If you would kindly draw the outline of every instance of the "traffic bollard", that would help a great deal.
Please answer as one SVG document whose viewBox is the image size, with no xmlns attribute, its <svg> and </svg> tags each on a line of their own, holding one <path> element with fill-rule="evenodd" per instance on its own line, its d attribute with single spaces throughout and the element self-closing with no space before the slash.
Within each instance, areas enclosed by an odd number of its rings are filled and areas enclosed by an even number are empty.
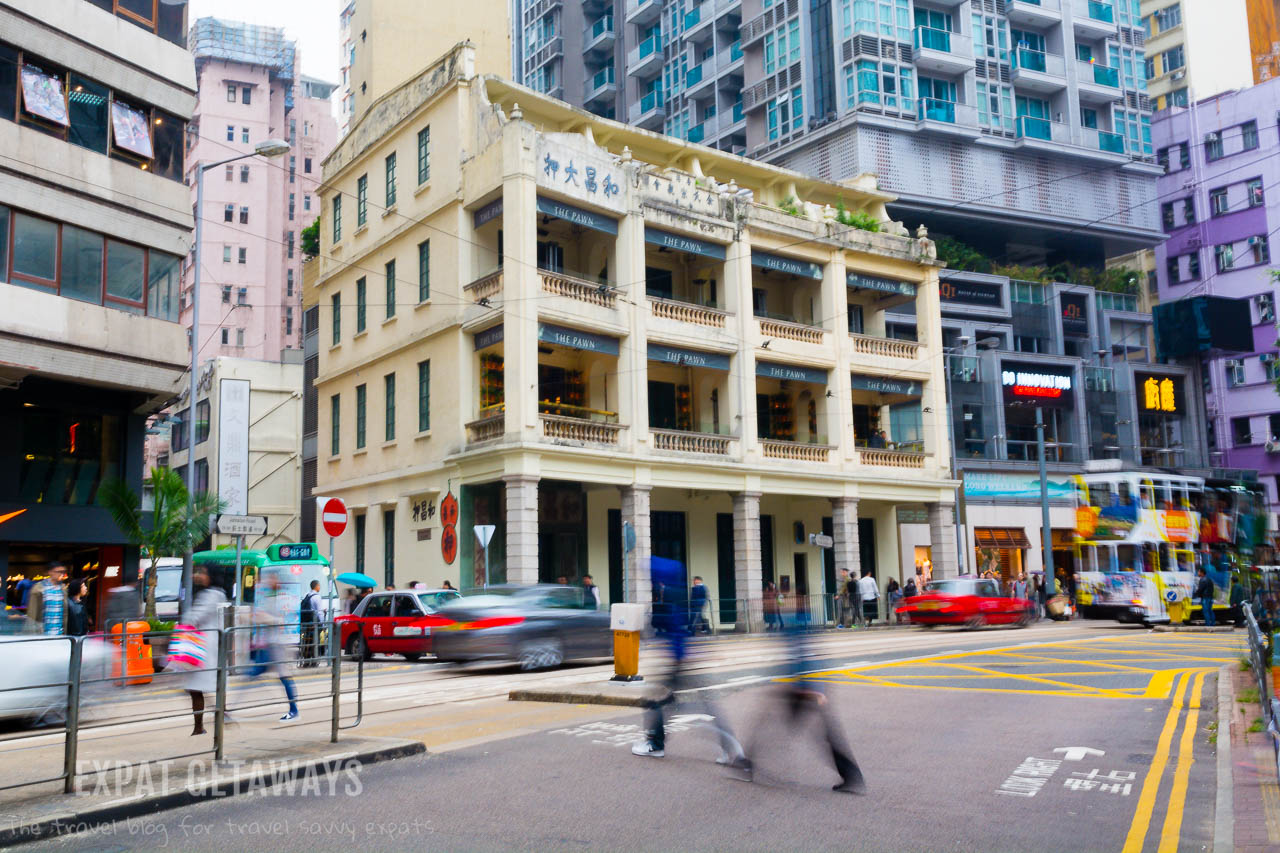
<svg viewBox="0 0 1280 853">
<path fill-rule="evenodd" d="M 638 674 L 640 644 L 645 618 L 645 606 L 640 604 L 615 603 L 611 607 L 611 627 L 614 637 L 614 652 L 615 674 L 611 680 L 622 682 L 633 682 L 642 681 L 643 677 Z"/>
</svg>

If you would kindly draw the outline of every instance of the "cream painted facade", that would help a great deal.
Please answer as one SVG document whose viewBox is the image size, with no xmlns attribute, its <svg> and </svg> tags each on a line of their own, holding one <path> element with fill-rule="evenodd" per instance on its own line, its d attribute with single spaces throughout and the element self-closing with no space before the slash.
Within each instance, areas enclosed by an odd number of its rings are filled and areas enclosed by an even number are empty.
<svg viewBox="0 0 1280 853">
<path fill-rule="evenodd" d="M 512 63 L 511 14 L 512 0 L 469 0 L 465 2 L 430 2 L 429 7 L 420 0 L 351 0 L 342 10 L 340 18 L 343 39 L 341 109 L 342 136 L 357 124 L 368 107 L 417 76 L 428 62 L 446 53 L 460 40 L 469 40 L 476 48 L 476 63 L 481 72 L 510 76 Z"/>
<path fill-rule="evenodd" d="M 1248 49 L 1249 33 L 1245 3 L 1220 4 L 1181 0 L 1141 0 L 1140 9 L 1146 32 L 1147 90 L 1153 110 L 1161 110 L 1204 99 L 1228 90 L 1248 87 L 1253 84 L 1252 58 Z"/>
<path fill-rule="evenodd" d="M 931 242 L 885 220 L 885 195 L 868 175 L 840 186 L 595 117 L 501 79 L 477 74 L 474 49 L 464 43 L 360 117 L 325 164 L 318 284 L 318 493 L 345 498 L 353 519 L 335 547 L 339 570 L 361 569 L 385 583 L 450 581 L 465 588 L 484 583 L 484 559 L 472 531 L 475 524 L 496 525 L 489 556 L 490 581 L 522 583 L 593 576 L 606 600 L 650 601 L 647 567 L 651 554 L 681 559 L 722 600 L 717 619 L 740 620 L 744 601 L 758 614 L 764 580 L 812 595 L 832 591 L 837 569 L 867 566 L 885 580 L 900 576 L 896 507 L 926 508 L 941 575 L 956 571 L 951 481 L 940 342 L 938 271 Z M 920 319 L 918 341 L 887 339 L 884 309 L 912 305 Z M 833 222 L 839 204 L 883 223 L 878 234 Z M 394 206 L 385 205 L 384 163 L 394 152 L 399 166 Z M 429 172 L 418 172 L 419 141 L 429 136 Z M 826 551 L 808 538 L 826 530 L 835 541 Z M 624 522 L 635 532 L 635 551 L 624 549 Z"/>
<path fill-rule="evenodd" d="M 197 402 L 208 402 L 208 438 L 199 441 L 202 418 L 198 410 L 196 458 L 197 468 L 203 459 L 208 467 L 208 492 L 220 494 L 219 465 L 220 382 L 224 379 L 250 380 L 247 515 L 267 516 L 267 534 L 263 536 L 245 536 L 244 548 L 264 550 L 272 544 L 296 542 L 301 539 L 299 500 L 302 468 L 302 395 L 303 367 L 299 358 L 290 363 L 223 357 L 217 357 L 203 363 L 197 383 Z M 170 465 L 180 469 L 188 463 L 186 449 L 171 453 Z M 211 548 L 234 544 L 234 537 L 213 533 Z M 185 393 L 178 404 L 185 408 Z"/>
</svg>

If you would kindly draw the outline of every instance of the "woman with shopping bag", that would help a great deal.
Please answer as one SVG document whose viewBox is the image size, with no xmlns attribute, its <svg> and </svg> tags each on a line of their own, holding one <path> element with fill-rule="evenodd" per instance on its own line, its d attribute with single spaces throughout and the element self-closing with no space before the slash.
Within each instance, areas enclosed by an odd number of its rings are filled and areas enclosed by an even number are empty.
<svg viewBox="0 0 1280 853">
<path fill-rule="evenodd" d="M 187 620 L 188 624 L 176 626 L 169 650 L 168 671 L 185 672 L 184 687 L 190 695 L 194 720 L 193 736 L 207 733 L 203 723 L 206 694 L 217 690 L 217 669 L 214 660 L 219 635 L 221 607 L 228 602 L 222 589 L 211 586 L 207 569 L 196 565 L 192 573 L 192 582 L 196 590 Z"/>
</svg>

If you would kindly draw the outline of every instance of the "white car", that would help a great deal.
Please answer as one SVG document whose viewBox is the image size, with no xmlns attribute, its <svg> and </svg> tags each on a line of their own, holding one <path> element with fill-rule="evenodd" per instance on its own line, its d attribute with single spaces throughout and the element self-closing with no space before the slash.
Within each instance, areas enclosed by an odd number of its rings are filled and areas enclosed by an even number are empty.
<svg viewBox="0 0 1280 853">
<path fill-rule="evenodd" d="M 67 687 L 72 640 L 68 637 L 42 637 L 37 634 L 0 635 L 0 658 L 6 662 L 0 669 L 0 719 L 19 720 L 61 719 L 66 713 Z M 100 680 L 110 675 L 112 645 L 90 637 L 83 641 L 82 666 L 82 699 L 100 693 L 107 686 Z"/>
</svg>

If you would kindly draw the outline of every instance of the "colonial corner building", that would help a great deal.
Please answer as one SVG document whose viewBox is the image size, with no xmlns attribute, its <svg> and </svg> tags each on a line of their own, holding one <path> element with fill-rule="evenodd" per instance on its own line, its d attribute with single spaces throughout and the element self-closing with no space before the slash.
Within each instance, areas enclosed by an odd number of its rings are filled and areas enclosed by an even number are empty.
<svg viewBox="0 0 1280 853">
<path fill-rule="evenodd" d="M 938 264 L 930 241 L 886 220 L 884 195 L 868 176 L 836 185 L 606 120 L 474 69 L 474 48 L 465 43 L 370 107 L 325 163 L 319 273 L 307 303 L 318 305 L 318 465 L 316 493 L 344 498 L 354 517 L 336 546 L 336 564 L 388 582 L 520 583 L 596 580 L 607 600 L 650 601 L 649 557 L 677 558 L 709 585 L 719 621 L 733 623 L 746 605 L 758 609 L 765 582 L 795 594 L 832 592 L 839 569 L 875 571 L 882 583 L 901 574 L 899 508 L 930 521 L 934 574 L 955 573 L 956 556 L 939 312 Z M 916 340 L 891 339 L 884 318 L 891 309 L 918 319 Z M 475 526 L 495 526 L 485 555 Z M 813 542 L 823 532 L 835 541 L 829 550 Z M 878 232 L 847 224 L 878 221 Z"/>
</svg>

